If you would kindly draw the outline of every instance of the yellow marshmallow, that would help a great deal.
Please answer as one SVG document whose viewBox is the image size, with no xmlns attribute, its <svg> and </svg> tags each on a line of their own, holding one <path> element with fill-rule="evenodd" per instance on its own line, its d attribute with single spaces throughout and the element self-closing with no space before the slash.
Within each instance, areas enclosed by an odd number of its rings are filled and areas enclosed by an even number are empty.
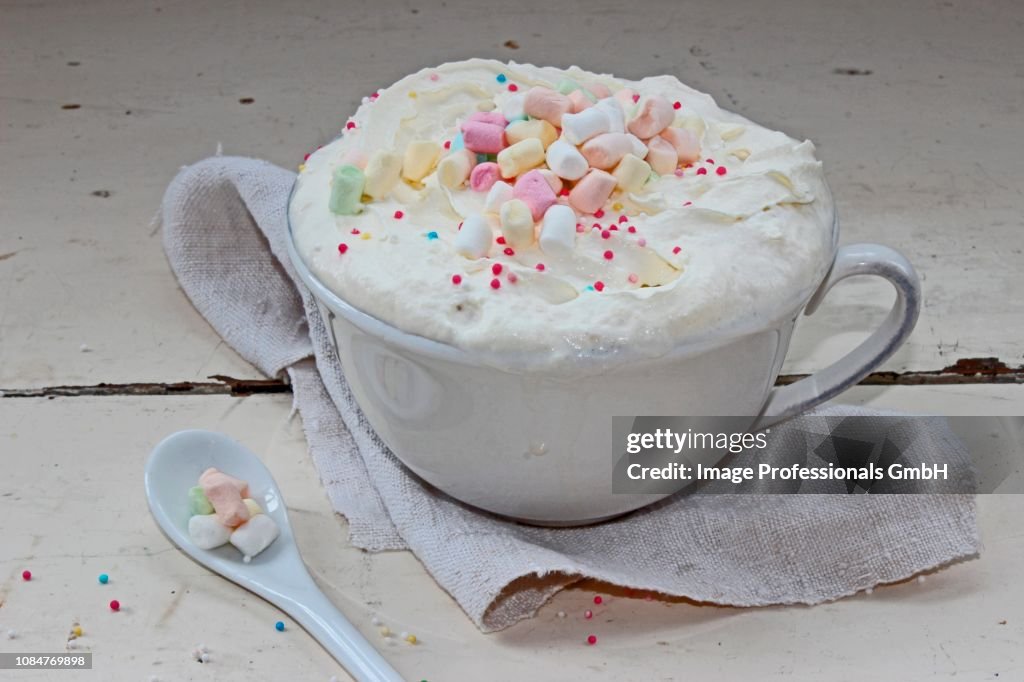
<svg viewBox="0 0 1024 682">
<path fill-rule="evenodd" d="M 371 156 L 364 172 L 365 176 L 364 193 L 375 200 L 384 199 L 398 181 L 402 167 L 402 160 L 398 155 L 388 152 L 378 151 Z"/>
<path fill-rule="evenodd" d="M 522 200 L 514 198 L 503 203 L 500 208 L 500 221 L 502 234 L 510 246 L 520 248 L 528 246 L 532 243 L 534 235 L 534 223 L 529 206 Z"/>
<path fill-rule="evenodd" d="M 632 154 L 626 154 L 619 163 L 612 174 L 616 179 L 618 188 L 627 192 L 635 192 L 641 189 L 651 174 L 651 166 L 643 160 Z"/>
<path fill-rule="evenodd" d="M 547 121 L 538 119 L 516 122 L 505 129 L 507 142 L 511 145 L 529 138 L 535 138 L 540 140 L 545 150 L 546 148 L 557 139 L 558 135 L 554 126 Z"/>
<path fill-rule="evenodd" d="M 545 159 L 544 146 L 539 138 L 527 138 L 502 150 L 497 156 L 497 161 L 501 174 L 505 178 L 515 177 L 542 164 Z"/>
<path fill-rule="evenodd" d="M 443 158 L 439 163 L 437 169 L 437 175 L 438 181 L 441 185 L 450 189 L 455 189 L 461 186 L 466 182 L 475 163 L 475 154 L 467 150 L 458 150 Z"/>
<path fill-rule="evenodd" d="M 402 165 L 402 176 L 407 180 L 414 182 L 420 182 L 433 168 L 441 155 L 441 146 L 433 141 L 414 141 L 407 146 Z"/>
</svg>

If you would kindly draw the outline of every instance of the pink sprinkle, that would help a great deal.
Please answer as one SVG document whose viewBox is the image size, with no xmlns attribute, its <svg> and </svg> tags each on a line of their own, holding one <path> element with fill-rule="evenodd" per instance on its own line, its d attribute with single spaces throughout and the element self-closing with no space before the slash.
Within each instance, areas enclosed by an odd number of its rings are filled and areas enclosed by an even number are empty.
<svg viewBox="0 0 1024 682">
<path fill-rule="evenodd" d="M 612 260 L 614 257 L 614 252 L 610 250 L 606 250 L 603 254 L 604 258 L 607 260 Z"/>
<path fill-rule="evenodd" d="M 677 254 L 681 252 L 681 247 L 677 246 L 675 246 L 672 251 L 673 254 Z"/>
<path fill-rule="evenodd" d="M 303 158 L 303 162 L 308 161 L 308 160 L 311 155 L 311 153 L 306 153 Z"/>
<path fill-rule="evenodd" d="M 513 83 L 512 83 L 508 85 L 508 90 L 511 92 L 515 92 L 519 89 L 517 85 Z"/>
<path fill-rule="evenodd" d="M 691 201 L 685 201 L 683 205 L 684 207 L 689 206 L 691 206 L 693 202 Z"/>
<path fill-rule="evenodd" d="M 675 169 L 674 173 L 676 177 L 682 177 L 684 173 L 684 172 L 682 168 L 679 168 Z"/>
<path fill-rule="evenodd" d="M 699 175 L 706 175 L 707 173 L 707 169 L 703 167 L 697 169 L 696 174 Z"/>
<path fill-rule="evenodd" d="M 358 228 L 354 228 L 351 230 L 351 234 L 356 235 L 360 234 L 360 230 Z"/>
<path fill-rule="evenodd" d="M 619 230 L 618 226 L 613 224 L 609 228 L 610 231 L 617 231 Z"/>
<path fill-rule="evenodd" d="M 611 232 L 608 230 L 605 230 L 601 231 L 601 237 L 604 239 L 609 239 L 611 236 Z"/>
<path fill-rule="evenodd" d="M 633 102 L 636 103 L 639 101 L 640 97 L 640 95 L 638 94 L 634 94 L 632 97 Z"/>
<path fill-rule="evenodd" d="M 490 284 L 491 288 L 496 290 L 500 288 L 501 286 L 501 281 L 496 278 L 495 278 L 491 280 Z"/>
<path fill-rule="evenodd" d="M 341 254 L 345 254 L 349 248 L 347 244 L 345 243 L 339 243 L 337 249 L 340 255 Z"/>
<path fill-rule="evenodd" d="M 647 246 L 647 240 L 644 238 L 639 238 L 637 241 L 638 246 L 643 247 Z"/>
<path fill-rule="evenodd" d="M 501 245 L 502 245 L 506 244 L 506 240 L 504 236 L 498 236 L 495 242 Z"/>
<path fill-rule="evenodd" d="M 462 276 L 458 274 L 456 274 L 452 276 L 451 280 L 454 285 L 458 285 L 461 284 L 462 280 Z"/>
<path fill-rule="evenodd" d="M 720 166 L 716 168 L 716 174 L 720 176 L 722 176 L 726 175 L 727 171 L 726 167 L 722 166 Z"/>
<path fill-rule="evenodd" d="M 451 146 L 451 142 L 450 140 L 446 140 L 444 143 L 444 149 L 449 150 L 450 150 Z"/>
<path fill-rule="evenodd" d="M 684 168 L 688 169 L 693 167 L 693 164 L 691 163 L 689 163 L 685 165 Z"/>
<path fill-rule="evenodd" d="M 594 635 L 589 635 L 587 638 L 587 643 L 592 646 L 596 644 L 597 642 L 597 637 Z"/>
<path fill-rule="evenodd" d="M 628 217 L 624 214 L 619 216 L 618 221 L 620 223 L 628 222 Z"/>
<path fill-rule="evenodd" d="M 598 605 L 602 604 L 603 600 L 603 599 L 600 595 L 596 595 L 593 599 L 593 602 Z"/>
<path fill-rule="evenodd" d="M 401 219 L 404 217 L 404 213 L 400 210 L 396 210 L 393 217 L 396 219 Z"/>
<path fill-rule="evenodd" d="M 604 283 L 601 281 L 597 281 L 593 284 L 594 288 L 597 292 L 602 292 L 605 287 Z"/>
<path fill-rule="evenodd" d="M 605 214 L 606 213 L 602 209 L 598 209 L 594 214 L 594 218 L 601 219 Z"/>
<path fill-rule="evenodd" d="M 463 226 L 463 222 L 460 221 L 460 222 L 457 227 L 457 230 L 460 232 Z"/>
<path fill-rule="evenodd" d="M 513 256 L 515 255 L 515 251 L 511 248 L 504 248 L 503 253 L 507 256 Z"/>
<path fill-rule="evenodd" d="M 496 263 L 492 265 L 492 272 L 495 276 L 500 275 L 503 269 L 503 267 L 500 263 Z"/>
<path fill-rule="evenodd" d="M 635 234 L 637 230 L 635 226 L 632 225 L 628 226 L 627 231 L 632 234 Z"/>
<path fill-rule="evenodd" d="M 374 92 L 370 97 L 371 100 L 376 100 L 379 96 L 379 92 Z"/>
<path fill-rule="evenodd" d="M 709 159 L 706 159 L 706 163 L 713 165 L 715 164 L 715 163 L 714 159 L 711 158 L 707 158 Z"/>
<path fill-rule="evenodd" d="M 676 101 L 673 103 L 673 107 L 676 111 L 677 110 L 681 109 L 682 105 L 680 101 Z"/>
<path fill-rule="evenodd" d="M 584 226 L 581 224 L 577 223 L 576 228 L 577 233 L 583 233 L 585 230 Z"/>
<path fill-rule="evenodd" d="M 431 73 L 429 77 L 430 81 L 438 81 L 440 76 L 436 73 Z"/>
<path fill-rule="evenodd" d="M 563 187 L 561 191 L 559 193 L 560 196 L 568 196 L 570 192 L 568 188 L 564 187 Z"/>
<path fill-rule="evenodd" d="M 28 570 L 24 570 L 22 573 L 22 577 L 24 581 L 30 581 L 32 577 L 32 573 Z"/>
<path fill-rule="evenodd" d="M 584 614 L 585 619 L 591 619 L 593 615 L 591 610 L 586 610 Z"/>
<path fill-rule="evenodd" d="M 509 272 L 507 276 L 507 278 L 510 283 L 514 283 L 518 281 L 518 276 L 513 272 Z"/>
<path fill-rule="evenodd" d="M 602 227 L 600 223 L 595 223 L 592 225 L 592 229 L 595 229 L 600 230 Z"/>
<path fill-rule="evenodd" d="M 537 263 L 535 267 L 536 270 L 541 272 L 545 271 L 546 267 L 543 263 Z"/>
<path fill-rule="evenodd" d="M 351 129 L 356 129 L 356 123 L 353 121 L 348 121 L 346 124 L 346 129 L 352 130 Z"/>
<path fill-rule="evenodd" d="M 629 282 L 634 284 L 638 282 L 638 275 L 634 273 L 631 273 L 628 277 Z"/>
</svg>

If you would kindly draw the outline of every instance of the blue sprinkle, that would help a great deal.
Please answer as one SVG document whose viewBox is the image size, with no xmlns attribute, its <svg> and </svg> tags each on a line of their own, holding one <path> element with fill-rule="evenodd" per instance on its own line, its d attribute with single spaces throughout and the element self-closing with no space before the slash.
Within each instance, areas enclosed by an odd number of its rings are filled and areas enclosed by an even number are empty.
<svg viewBox="0 0 1024 682">
<path fill-rule="evenodd" d="M 280 621 L 279 621 L 275 623 L 275 627 L 277 631 L 282 632 L 285 630 L 285 626 L 284 622 Z"/>
<path fill-rule="evenodd" d="M 456 151 L 464 149 L 464 142 L 463 135 L 460 131 L 453 139 L 450 147 L 451 151 Z"/>
<path fill-rule="evenodd" d="M 497 82 L 501 83 L 505 83 L 507 80 L 507 78 L 505 74 L 498 74 L 496 78 Z"/>
<path fill-rule="evenodd" d="M 584 290 L 587 291 L 595 291 L 595 288 L 591 285 L 587 285 Z"/>
<path fill-rule="evenodd" d="M 477 161 L 478 164 L 483 163 L 488 161 L 488 155 L 483 153 L 477 153 L 476 157 Z"/>
<path fill-rule="evenodd" d="M 107 574 L 103 573 L 98 576 L 98 581 L 102 584 L 107 584 L 109 581 L 109 577 Z"/>
<path fill-rule="evenodd" d="M 438 239 L 438 233 L 435 231 L 430 231 L 432 232 L 428 232 L 426 236 L 430 240 L 434 240 Z"/>
</svg>

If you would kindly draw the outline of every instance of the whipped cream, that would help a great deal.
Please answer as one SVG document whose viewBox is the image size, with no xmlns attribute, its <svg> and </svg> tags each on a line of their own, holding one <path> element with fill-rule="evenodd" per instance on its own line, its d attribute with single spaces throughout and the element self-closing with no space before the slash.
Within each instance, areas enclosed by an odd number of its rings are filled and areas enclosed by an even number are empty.
<svg viewBox="0 0 1024 682">
<path fill-rule="evenodd" d="M 365 99 L 338 138 L 310 155 L 300 170 L 289 213 L 296 249 L 314 276 L 349 304 L 402 330 L 496 358 L 507 357 L 510 365 L 556 366 L 571 357 L 598 355 L 658 356 L 687 341 L 780 318 L 795 311 L 826 274 L 834 248 L 834 206 L 811 141 L 798 141 L 719 108 L 711 98 L 666 75 L 630 81 L 583 71 L 474 59 L 422 70 Z M 491 111 L 521 118 L 523 96 L 533 87 L 564 88 L 567 78 L 589 90 L 588 98 L 609 105 L 597 95 L 620 92 L 625 125 L 641 113 L 648 98 L 665 98 L 674 105 L 673 127 L 691 132 L 699 144 L 699 159 L 662 175 L 652 173 L 639 189 L 631 166 L 631 192 L 621 185 L 593 214 L 576 211 L 577 231 L 572 248 L 542 249 L 542 238 L 511 248 L 502 237 L 501 218 L 484 205 L 490 192 L 440 183 L 435 163 L 461 151 L 460 127 L 474 114 Z M 332 183 L 340 166 L 354 165 L 367 171 L 368 185 L 374 153 L 387 152 L 400 159 L 416 144 L 416 166 L 434 169 L 418 180 L 401 179 L 382 197 L 366 197 L 349 215 L 332 212 Z M 462 222 L 485 219 L 495 238 L 483 257 L 465 256 L 455 244 Z M 442 145 L 441 157 L 431 162 L 428 141 Z M 558 204 L 570 205 L 570 197 L 562 195 Z M 535 222 L 538 238 L 544 221 Z"/>
</svg>

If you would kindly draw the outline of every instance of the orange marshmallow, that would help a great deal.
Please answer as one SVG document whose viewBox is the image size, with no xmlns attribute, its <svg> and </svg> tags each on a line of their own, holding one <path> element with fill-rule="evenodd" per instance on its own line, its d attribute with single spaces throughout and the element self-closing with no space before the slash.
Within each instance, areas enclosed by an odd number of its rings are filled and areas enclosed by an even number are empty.
<svg viewBox="0 0 1024 682">
<path fill-rule="evenodd" d="M 646 160 L 654 171 L 660 175 L 668 174 L 673 172 L 677 166 L 678 162 L 678 155 L 675 147 L 661 136 L 656 136 L 647 141 L 648 153 Z"/>
<path fill-rule="evenodd" d="M 692 132 L 688 130 L 680 128 L 668 127 L 661 132 L 660 137 L 669 142 L 675 149 L 680 163 L 686 164 L 696 162 L 700 157 L 700 144 L 696 135 Z"/>
<path fill-rule="evenodd" d="M 644 101 L 638 114 L 628 125 L 628 130 L 639 137 L 646 139 L 658 134 L 672 123 L 675 117 L 675 112 L 672 105 L 666 98 L 656 95 L 650 97 Z"/>
<path fill-rule="evenodd" d="M 557 127 L 561 127 L 562 116 L 572 111 L 572 105 L 570 100 L 567 96 L 545 87 L 538 86 L 530 89 L 526 94 L 524 102 L 524 112 L 531 117 L 544 120 Z"/>
<path fill-rule="evenodd" d="M 641 141 L 631 134 L 619 133 L 605 133 L 592 138 L 582 145 L 580 151 L 591 167 L 606 170 L 613 168 L 620 162 L 625 155 L 631 153 L 643 159 L 648 151 Z"/>
<path fill-rule="evenodd" d="M 222 524 L 231 528 L 236 527 L 249 520 L 250 512 L 243 500 L 243 495 L 248 498 L 248 487 L 246 483 L 211 468 L 207 470 L 200 476 L 199 484 L 207 498 L 214 508 L 218 521 Z"/>
<path fill-rule="evenodd" d="M 616 178 L 608 172 L 598 169 L 593 169 L 579 181 L 569 194 L 569 204 L 581 213 L 591 214 L 602 208 L 616 186 L 617 182 Z"/>
<path fill-rule="evenodd" d="M 578 113 L 594 105 L 594 104 L 581 90 L 575 90 L 568 95 L 571 105 L 571 113 Z"/>
</svg>

